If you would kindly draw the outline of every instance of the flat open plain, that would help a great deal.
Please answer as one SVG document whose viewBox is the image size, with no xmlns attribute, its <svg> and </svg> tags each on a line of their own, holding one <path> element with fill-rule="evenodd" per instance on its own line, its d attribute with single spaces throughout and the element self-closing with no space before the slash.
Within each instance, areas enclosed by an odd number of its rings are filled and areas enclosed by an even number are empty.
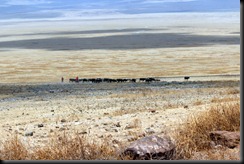
<svg viewBox="0 0 244 164">
<path fill-rule="evenodd" d="M 240 28 L 239 13 L 197 13 L 189 14 L 185 13 L 173 14 L 148 14 L 131 16 L 127 18 L 115 19 L 73 20 L 67 21 L 59 20 L 30 22 L 32 21 L 1 22 L 0 43 L 0 123 L 1 142 L 16 134 L 31 147 L 46 144 L 51 136 L 61 135 L 65 132 L 72 133 L 78 133 L 100 141 L 110 136 L 111 141 L 128 142 L 135 140 L 138 136 L 156 134 L 160 135 L 164 133 L 171 135 L 177 127 L 185 121 L 188 116 L 207 110 L 210 106 L 220 103 L 231 103 L 240 101 Z M 161 81 L 149 83 L 140 82 L 134 83 L 69 83 L 67 79 L 77 77 L 82 78 L 128 78 L 157 77 Z M 30 132 L 34 132 L 34 136 L 24 136 Z M 191 76 L 188 81 L 184 80 L 183 76 Z M 59 82 L 63 75 L 64 83 Z"/>
</svg>

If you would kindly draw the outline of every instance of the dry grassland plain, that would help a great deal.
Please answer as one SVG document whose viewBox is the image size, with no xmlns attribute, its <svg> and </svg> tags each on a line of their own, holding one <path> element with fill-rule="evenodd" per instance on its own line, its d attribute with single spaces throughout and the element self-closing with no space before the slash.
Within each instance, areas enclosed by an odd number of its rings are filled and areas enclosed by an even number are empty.
<svg viewBox="0 0 244 164">
<path fill-rule="evenodd" d="M 41 21 L 33 22 L 29 21 L 17 22 L 7 22 L 1 23 L 0 42 L 0 83 L 39 82 L 59 82 L 61 77 L 65 77 L 65 80 L 78 76 L 81 78 L 92 78 L 105 77 L 109 78 L 156 77 L 186 75 L 234 74 L 240 74 L 240 26 L 239 13 L 194 13 L 162 14 L 151 14 L 130 16 L 124 18 L 108 19 L 90 19 L 62 21 Z"/>
<path fill-rule="evenodd" d="M 160 136 L 166 134 L 173 136 L 178 126 L 186 122 L 187 117 L 207 110 L 214 105 L 239 103 L 240 97 L 240 13 L 226 13 L 195 13 L 147 14 L 130 16 L 122 18 L 106 19 L 57 20 L 41 21 L 9 21 L 1 22 L 0 43 L 0 122 L 1 143 L 5 141 L 16 134 L 26 146 L 33 149 L 49 144 L 51 137 L 61 137 L 64 133 L 83 135 L 99 143 L 109 138 L 111 146 L 116 149 L 121 149 L 120 145 L 126 145 L 140 137 L 155 134 Z M 82 78 L 128 78 L 157 77 L 162 81 L 149 83 L 140 82 L 134 83 L 69 83 L 67 79 L 77 77 Z M 187 82 L 182 76 L 191 76 Z M 60 83 L 61 77 L 65 78 L 64 83 Z M 34 136 L 25 136 L 32 131 Z"/>
</svg>

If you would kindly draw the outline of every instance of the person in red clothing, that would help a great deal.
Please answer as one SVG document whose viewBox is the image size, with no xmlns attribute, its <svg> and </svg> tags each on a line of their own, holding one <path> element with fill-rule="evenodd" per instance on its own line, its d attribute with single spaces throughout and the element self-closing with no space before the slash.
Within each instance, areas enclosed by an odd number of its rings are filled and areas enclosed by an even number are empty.
<svg viewBox="0 0 244 164">
<path fill-rule="evenodd" d="M 65 81 L 64 80 L 63 76 L 61 79 L 61 82 Z"/>
<path fill-rule="evenodd" d="M 76 78 L 76 82 L 79 82 L 78 75 Z"/>
</svg>

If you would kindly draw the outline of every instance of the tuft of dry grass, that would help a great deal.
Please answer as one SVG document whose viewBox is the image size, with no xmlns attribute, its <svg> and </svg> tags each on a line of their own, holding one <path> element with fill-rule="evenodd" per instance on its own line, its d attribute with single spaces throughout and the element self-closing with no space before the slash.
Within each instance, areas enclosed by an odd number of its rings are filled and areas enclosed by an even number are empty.
<svg viewBox="0 0 244 164">
<path fill-rule="evenodd" d="M 240 160 L 240 146 L 239 148 L 231 149 L 225 147 L 221 147 L 219 148 L 211 149 L 198 152 L 195 152 L 193 156 L 189 159 L 192 160 Z"/>
<path fill-rule="evenodd" d="M 193 105 L 198 106 L 198 105 L 202 105 L 204 103 L 200 100 L 196 100 L 193 104 Z"/>
<path fill-rule="evenodd" d="M 102 143 L 99 143 L 94 140 L 89 139 L 82 135 L 77 134 L 73 136 L 64 133 L 63 136 L 57 136 L 50 139 L 48 144 L 42 147 L 37 147 L 32 150 L 27 150 L 26 146 L 16 137 L 9 140 L 3 144 L 3 148 L 0 151 L 0 160 L 112 160 L 127 159 L 127 157 L 122 157 L 118 151 L 111 144 L 110 140 L 105 138 Z"/>
<path fill-rule="evenodd" d="M 110 146 L 109 140 L 104 139 L 104 143 L 98 143 L 95 141 L 89 141 L 89 138 L 77 134 L 73 137 L 65 134 L 61 137 L 59 137 L 52 139 L 48 145 L 42 148 L 35 151 L 35 159 L 42 160 L 95 160 L 114 160 L 118 158 L 119 158 L 115 150 Z"/>
<path fill-rule="evenodd" d="M 240 89 L 234 88 L 229 89 L 227 90 L 227 94 L 240 94 Z"/>
<path fill-rule="evenodd" d="M 213 98 L 212 98 L 211 102 L 214 103 L 219 103 L 226 102 L 235 101 L 239 99 L 238 97 L 229 97 L 219 98 L 215 97 Z"/>
<path fill-rule="evenodd" d="M 174 137 L 178 139 L 176 141 L 177 149 L 177 154 L 176 159 L 189 159 L 196 152 L 205 150 L 205 151 L 210 149 L 210 141 L 209 132 L 217 130 L 236 131 L 240 131 L 240 105 L 240 102 L 220 104 L 213 106 L 208 110 L 200 113 L 196 115 L 189 117 L 189 118 L 186 124 L 185 124 L 176 132 Z"/>
<path fill-rule="evenodd" d="M 26 160 L 28 157 L 29 156 L 28 151 L 26 147 L 20 140 L 17 135 L 14 135 L 12 139 L 5 141 L 4 144 L 1 144 L 0 155 L 0 160 Z"/>
</svg>

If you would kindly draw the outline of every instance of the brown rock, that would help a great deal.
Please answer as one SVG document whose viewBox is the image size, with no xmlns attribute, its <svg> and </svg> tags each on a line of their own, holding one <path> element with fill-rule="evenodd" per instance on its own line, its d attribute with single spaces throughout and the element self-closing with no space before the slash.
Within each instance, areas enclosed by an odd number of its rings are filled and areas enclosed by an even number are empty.
<svg viewBox="0 0 244 164">
<path fill-rule="evenodd" d="M 216 145 L 220 145 L 225 146 L 229 148 L 234 148 L 238 146 L 240 142 L 240 132 L 236 132 L 222 131 L 214 131 L 210 132 L 210 138 L 215 144 Z"/>
<path fill-rule="evenodd" d="M 175 146 L 171 141 L 171 139 L 167 136 L 163 136 L 165 137 L 161 138 L 157 136 L 149 136 L 140 139 L 132 143 L 128 146 L 123 153 L 123 155 L 128 155 L 132 156 L 134 160 L 169 160 L 173 158 L 175 151 Z"/>
<path fill-rule="evenodd" d="M 157 111 L 153 109 L 150 110 L 151 113 L 155 113 Z"/>
<path fill-rule="evenodd" d="M 65 119 L 61 119 L 62 124 L 63 122 L 67 122 L 66 121 Z"/>
</svg>

